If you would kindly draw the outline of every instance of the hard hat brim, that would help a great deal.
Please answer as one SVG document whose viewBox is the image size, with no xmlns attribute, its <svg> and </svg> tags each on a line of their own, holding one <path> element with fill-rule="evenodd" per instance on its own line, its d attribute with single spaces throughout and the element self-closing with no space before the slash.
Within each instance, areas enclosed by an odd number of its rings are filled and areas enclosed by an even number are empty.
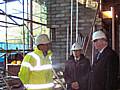
<svg viewBox="0 0 120 90">
<path fill-rule="evenodd" d="M 47 42 L 42 42 L 35 45 L 45 44 L 48 44 L 52 42 L 49 41 Z"/>
</svg>

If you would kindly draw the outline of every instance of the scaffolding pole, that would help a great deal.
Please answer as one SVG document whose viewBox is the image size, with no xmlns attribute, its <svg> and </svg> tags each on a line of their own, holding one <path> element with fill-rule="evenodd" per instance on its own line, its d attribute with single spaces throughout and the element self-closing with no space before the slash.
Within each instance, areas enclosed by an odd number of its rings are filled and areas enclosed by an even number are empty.
<svg viewBox="0 0 120 90">
<path fill-rule="evenodd" d="M 8 27 L 7 27 L 6 28 L 6 51 L 8 50 L 8 42 L 7 38 L 9 38 L 7 36 L 8 32 L 7 31 Z M 8 63 L 7 56 L 8 56 L 8 52 L 6 52 L 6 56 L 5 61 L 7 63 Z M 5 3 L 5 10 L 7 13 L 7 3 Z M 7 22 L 7 16 L 6 14 L 5 17 L 5 21 Z M 7 71 L 8 69 L 8 68 L 6 64 L 5 65 Z M 6 22 L 6 27 L 7 25 L 7 24 Z"/>
<path fill-rule="evenodd" d="M 28 25 L 29 27 L 29 22 L 27 22 L 27 29 L 28 27 L 27 36 L 27 43 L 28 45 L 27 46 L 30 50 L 30 44 L 29 46 L 30 42 L 29 39 L 30 41 L 29 36 L 30 35 L 32 34 L 29 34 L 29 30 Z M 28 12 L 29 9 L 28 4 L 29 6 L 28 0 L 27 1 L 27 19 L 29 19 L 29 13 L 28 15 L 29 10 Z"/>
<path fill-rule="evenodd" d="M 24 57 L 25 55 L 25 34 L 24 23 L 25 23 L 24 20 L 23 18 L 23 55 Z M 24 19 L 24 0 L 23 1 L 23 17 Z"/>
<path fill-rule="evenodd" d="M 76 0 L 76 42 L 78 38 L 78 0 Z"/>
<path fill-rule="evenodd" d="M 33 3 L 32 5 L 32 0 L 30 0 L 30 20 L 32 21 L 33 20 L 32 15 L 33 10 L 32 9 Z M 32 37 L 33 35 L 33 24 L 34 23 L 30 22 L 30 30 Z M 32 51 L 33 47 L 33 40 L 31 36 L 30 38 L 30 48 Z"/>
<path fill-rule="evenodd" d="M 72 29 L 73 16 L 73 0 L 71 0 L 71 33 L 70 46 L 71 49 L 72 45 L 72 31 L 73 27 Z M 70 56 L 72 54 L 71 50 L 70 52 Z"/>
<path fill-rule="evenodd" d="M 111 7 L 112 15 L 112 49 L 115 50 L 115 12 L 114 7 Z"/>
<path fill-rule="evenodd" d="M 69 54 L 68 50 L 69 52 L 68 48 L 69 50 L 69 25 L 67 25 L 67 38 L 66 51 L 66 60 L 68 60 L 68 55 L 69 57 L 68 53 Z"/>
</svg>

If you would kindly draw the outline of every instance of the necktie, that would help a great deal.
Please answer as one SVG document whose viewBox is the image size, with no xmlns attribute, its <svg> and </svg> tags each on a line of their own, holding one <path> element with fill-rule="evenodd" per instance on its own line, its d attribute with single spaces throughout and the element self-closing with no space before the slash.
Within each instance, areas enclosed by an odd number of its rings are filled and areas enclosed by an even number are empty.
<svg viewBox="0 0 120 90">
<path fill-rule="evenodd" d="M 98 52 L 97 56 L 97 60 L 98 60 L 100 56 L 100 52 Z"/>
</svg>

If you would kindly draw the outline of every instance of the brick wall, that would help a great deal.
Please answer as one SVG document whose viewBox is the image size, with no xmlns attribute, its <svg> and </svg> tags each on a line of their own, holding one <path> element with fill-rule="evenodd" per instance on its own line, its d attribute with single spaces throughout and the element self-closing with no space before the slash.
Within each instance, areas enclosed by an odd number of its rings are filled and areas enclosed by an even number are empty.
<svg viewBox="0 0 120 90">
<path fill-rule="evenodd" d="M 66 57 L 66 51 L 67 35 L 67 27 L 69 24 L 69 35 L 71 34 L 70 29 L 71 10 L 71 0 L 48 0 L 47 4 L 48 8 L 48 27 L 52 28 L 54 29 L 51 29 L 53 39 L 52 37 L 52 39 L 53 43 L 52 43 L 54 55 L 55 55 L 54 59 L 57 60 L 59 60 L 61 62 L 65 61 Z M 80 3 L 79 2 L 79 6 L 78 13 L 79 11 L 78 30 L 80 35 L 80 32 L 83 36 L 88 35 L 91 30 L 92 23 L 94 18 L 95 13 L 95 9 L 85 7 L 85 6 Z M 73 42 L 75 42 L 75 34 L 76 28 L 75 30 L 76 22 L 76 3 L 75 1 L 77 0 L 74 0 L 73 9 L 73 33 L 72 31 L 73 38 Z M 89 49 L 91 48 L 90 46 L 87 52 L 87 56 L 90 58 L 91 55 L 90 55 L 91 50 Z M 70 49 L 70 35 L 69 37 L 69 51 Z"/>
</svg>

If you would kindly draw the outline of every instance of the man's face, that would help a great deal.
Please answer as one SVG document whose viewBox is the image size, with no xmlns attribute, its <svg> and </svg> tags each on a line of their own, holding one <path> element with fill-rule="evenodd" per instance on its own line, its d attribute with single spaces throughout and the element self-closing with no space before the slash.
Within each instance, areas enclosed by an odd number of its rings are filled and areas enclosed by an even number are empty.
<svg viewBox="0 0 120 90">
<path fill-rule="evenodd" d="M 49 49 L 49 44 L 41 44 L 37 47 L 44 52 L 47 52 Z"/>
<path fill-rule="evenodd" d="M 98 51 L 105 47 L 107 42 L 103 39 L 97 39 L 93 41 L 93 42 L 95 49 L 99 50 Z"/>
<path fill-rule="evenodd" d="M 73 50 L 75 51 L 71 51 L 73 52 L 73 56 L 77 58 L 80 57 L 80 50 Z"/>
</svg>

